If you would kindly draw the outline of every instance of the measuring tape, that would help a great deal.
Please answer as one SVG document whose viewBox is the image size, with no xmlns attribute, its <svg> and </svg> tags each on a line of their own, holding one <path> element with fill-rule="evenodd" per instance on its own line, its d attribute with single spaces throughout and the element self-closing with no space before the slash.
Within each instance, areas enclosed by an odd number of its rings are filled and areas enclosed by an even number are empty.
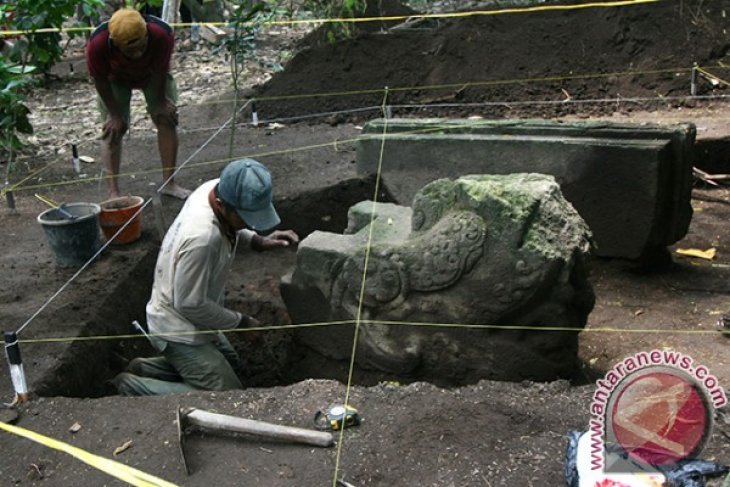
<svg viewBox="0 0 730 487">
<path fill-rule="evenodd" d="M 320 430 L 325 430 L 336 431 L 353 426 L 357 426 L 361 423 L 361 419 L 356 409 L 347 405 L 336 405 L 331 407 L 325 412 L 319 411 L 315 414 L 314 421 L 315 427 Z"/>
</svg>

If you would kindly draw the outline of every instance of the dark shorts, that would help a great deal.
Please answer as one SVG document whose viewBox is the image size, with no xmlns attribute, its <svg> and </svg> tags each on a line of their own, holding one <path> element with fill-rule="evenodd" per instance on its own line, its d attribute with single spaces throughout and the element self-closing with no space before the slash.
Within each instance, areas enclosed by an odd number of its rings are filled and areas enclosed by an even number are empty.
<svg viewBox="0 0 730 487">
<path fill-rule="evenodd" d="M 129 127 L 130 111 L 130 102 L 132 93 L 132 89 L 123 83 L 111 82 L 111 87 L 114 98 L 122 113 L 125 122 Z M 177 86 L 173 77 L 168 72 L 166 80 L 165 91 L 166 98 L 177 104 L 178 96 Z M 146 103 L 147 111 L 151 114 L 153 108 L 158 102 L 156 94 L 149 87 L 142 90 Z M 106 122 L 108 114 L 107 108 L 99 96 L 97 99 L 97 105 L 101 115 L 101 119 L 102 123 Z"/>
</svg>

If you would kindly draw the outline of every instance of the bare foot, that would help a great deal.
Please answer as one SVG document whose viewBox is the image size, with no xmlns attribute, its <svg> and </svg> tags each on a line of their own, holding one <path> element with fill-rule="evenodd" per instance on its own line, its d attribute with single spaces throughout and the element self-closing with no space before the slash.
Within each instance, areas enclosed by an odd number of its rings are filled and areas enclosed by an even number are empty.
<svg viewBox="0 0 730 487">
<path fill-rule="evenodd" d="M 187 189 L 180 186 L 175 183 L 169 183 L 160 190 L 161 194 L 170 196 L 181 200 L 185 200 L 193 191 Z"/>
</svg>

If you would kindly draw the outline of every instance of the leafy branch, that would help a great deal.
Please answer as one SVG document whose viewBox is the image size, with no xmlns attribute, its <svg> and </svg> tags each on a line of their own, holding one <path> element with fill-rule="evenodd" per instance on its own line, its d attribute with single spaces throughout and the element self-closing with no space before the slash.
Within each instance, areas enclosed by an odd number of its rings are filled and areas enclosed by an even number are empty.
<svg viewBox="0 0 730 487">
<path fill-rule="evenodd" d="M 249 0 L 239 0 L 238 4 L 234 5 L 229 21 L 232 31 L 223 41 L 222 45 L 229 53 L 230 65 L 234 92 L 233 103 L 233 110 L 229 143 L 229 158 L 233 158 L 233 151 L 237 118 L 239 107 L 239 80 L 244 70 L 246 61 L 252 57 L 256 47 L 256 36 L 261 27 L 272 15 L 271 11 L 265 3 L 259 2 L 248 8 Z"/>
</svg>

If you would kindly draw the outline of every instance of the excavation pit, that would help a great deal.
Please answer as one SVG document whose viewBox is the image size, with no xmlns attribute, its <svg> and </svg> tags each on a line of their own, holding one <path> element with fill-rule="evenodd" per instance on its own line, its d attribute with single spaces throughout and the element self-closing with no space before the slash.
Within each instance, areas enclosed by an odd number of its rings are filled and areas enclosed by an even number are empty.
<svg viewBox="0 0 730 487">
<path fill-rule="evenodd" d="M 131 358 L 155 354 L 146 339 L 135 331 L 130 322 L 144 319 L 144 307 L 150 294 L 153 270 L 159 243 L 150 211 L 143 216 L 148 220 L 140 240 L 131 245 L 109 249 L 55 305 L 54 312 L 46 312 L 47 325 L 40 328 L 37 335 L 19 336 L 31 343 L 21 344 L 31 390 L 42 396 L 97 397 L 116 393 L 105 382 L 121 371 Z M 261 346 L 248 344 L 243 333 L 236 332 L 229 335 L 239 350 L 243 364 L 239 374 L 245 387 L 268 387 L 292 383 L 309 378 L 325 378 L 347 382 L 349 363 L 327 358 L 298 343 L 290 328 L 266 333 Z M 280 198 L 276 203 L 283 220 L 282 228 L 293 228 L 303 237 L 317 230 L 341 233 L 347 225 L 347 209 L 359 201 L 372 199 L 376 182 L 371 178 L 352 178 L 333 185 Z M 253 265 L 249 259 L 236 259 L 234 277 L 228 284 L 229 304 L 257 317 L 264 323 L 283 325 L 291 322 L 279 293 L 280 279 L 294 266 L 295 254 L 286 252 L 254 255 Z M 384 380 L 410 381 L 423 379 L 418 376 L 408 377 L 355 368 L 353 379 L 356 384 L 369 385 Z M 727 152 L 727 144 L 708 145 L 702 141 L 695 147 L 698 166 L 709 160 L 708 153 L 720 160 Z M 352 336 L 352 324 L 334 324 L 321 329 L 341 337 Z M 589 369 L 576 362 L 574 380 L 581 382 L 592 376 Z M 378 201 L 398 201 L 383 186 Z M 453 385 L 460 380 L 430 380 L 437 385 Z M 706 169 L 724 172 L 725 165 Z M 73 271 L 54 270 L 58 274 Z M 33 343 L 47 338 L 48 342 Z"/>
<path fill-rule="evenodd" d="M 76 331 L 78 338 L 65 345 L 56 345 L 60 350 L 41 363 L 33 363 L 32 370 L 36 373 L 37 364 L 41 366 L 40 376 L 34 377 L 32 390 L 41 396 L 96 397 L 117 394 L 108 381 L 122 371 L 132 358 L 154 356 L 156 352 L 145 337 L 132 327 L 133 320 L 143 322 L 153 280 L 153 272 L 159 245 L 154 233 L 146 229 L 140 240 L 130 246 L 110 248 L 93 273 L 115 273 L 114 288 L 90 289 L 98 281 L 93 275 L 78 289 L 75 300 L 53 316 L 59 320 L 73 316 L 75 327 L 68 322 L 57 326 Z M 250 342 L 246 330 L 233 330 L 226 334 L 241 358 L 241 367 L 237 371 L 244 387 L 271 387 L 291 384 L 308 379 L 329 379 L 348 382 L 349 360 L 342 358 L 350 354 L 355 329 L 354 320 L 319 324 L 316 329 L 322 340 L 334 340 L 343 346 L 342 357 L 325 354 L 311 343 L 311 336 L 304 341 L 292 323 L 280 293 L 280 280 L 296 266 L 296 252 L 283 250 L 273 252 L 249 253 L 236 259 L 227 286 L 226 302 L 228 307 L 256 317 L 262 324 L 283 327 L 261 333 L 258 341 Z M 347 180 L 316 191 L 294 195 L 275 202 L 283 222 L 280 228 L 292 228 L 304 238 L 316 230 L 342 235 L 348 225 L 348 210 L 358 202 L 372 199 L 375 191 L 374 177 Z M 455 373 L 435 374 L 426 367 L 417 368 L 408 373 L 399 373 L 371 367 L 359 367 L 356 363 L 352 378 L 354 384 L 369 386 L 384 381 L 410 382 L 425 380 L 444 387 L 472 383 L 486 376 L 466 373 Z M 523 330 L 489 331 L 487 339 L 518 344 L 530 339 Z M 578 378 L 577 333 L 572 348 L 577 359 L 566 367 L 567 373 L 560 373 L 560 378 Z M 387 202 L 395 200 L 382 185 L 378 201 Z M 528 376 L 507 379 L 516 380 L 532 377 Z"/>
<path fill-rule="evenodd" d="M 87 278 L 73 289 L 72 295 L 49 314 L 47 328 L 65 336 L 75 335 L 66 342 L 44 343 L 43 355 L 37 354 L 34 342 L 22 347 L 32 392 L 44 397 L 99 397 L 117 393 L 107 382 L 123 369 L 132 358 L 157 354 L 145 338 L 132 327 L 133 320 L 144 321 L 146 304 L 150 295 L 159 243 L 151 223 L 146 225 L 140 240 L 129 246 L 109 248 Z M 242 366 L 238 372 L 244 387 L 269 387 L 294 383 L 309 378 L 327 378 L 346 382 L 349 365 L 325 358 L 298 343 L 289 328 L 265 332 L 256 344 L 249 343 L 244 331 L 232 331 L 227 335 L 241 356 Z M 290 320 L 279 293 L 279 279 L 295 264 L 295 252 L 283 251 L 251 254 L 237 257 L 227 287 L 227 306 L 254 316 L 266 325 L 288 325 Z M 318 190 L 288 196 L 274 202 L 283 221 L 280 228 L 293 228 L 302 238 L 316 230 L 342 232 L 347 225 L 347 210 L 357 202 L 373 198 L 376 181 L 372 178 L 355 178 Z M 356 370 L 354 380 L 361 384 L 373 384 L 396 377 L 372 371 Z M 386 188 L 381 187 L 379 201 L 393 201 Z M 98 286 L 98 281 L 109 282 L 108 274 L 114 274 L 113 287 Z M 351 328 L 355 325 L 331 325 Z"/>
</svg>

